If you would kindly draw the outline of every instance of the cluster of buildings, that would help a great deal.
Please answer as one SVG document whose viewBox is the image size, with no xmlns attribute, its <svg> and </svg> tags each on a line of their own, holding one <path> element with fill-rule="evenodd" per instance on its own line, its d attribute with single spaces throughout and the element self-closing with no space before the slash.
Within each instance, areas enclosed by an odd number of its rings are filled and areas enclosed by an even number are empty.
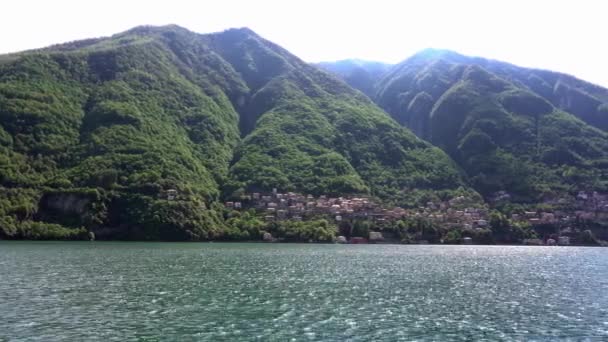
<svg viewBox="0 0 608 342">
<path fill-rule="evenodd" d="M 272 193 L 253 193 L 242 196 L 240 201 L 225 202 L 226 207 L 238 210 L 254 208 L 263 215 L 267 222 L 286 220 L 300 221 L 322 216 L 332 218 L 335 222 L 365 219 L 379 224 L 406 218 L 414 218 L 419 217 L 450 229 L 485 229 L 490 227 L 488 206 L 465 196 L 456 197 L 446 201 L 429 202 L 417 208 L 407 209 L 399 207 L 385 208 L 368 197 L 333 197 L 322 195 L 318 197 L 291 192 L 282 193 L 273 188 Z M 547 210 L 527 211 L 512 214 L 510 219 L 515 222 L 526 222 L 533 226 L 552 225 L 559 227 L 557 234 L 542 239 L 527 239 L 524 244 L 570 245 L 570 236 L 576 236 L 576 230 L 571 223 L 577 220 L 608 220 L 608 195 L 595 192 L 580 192 L 572 199 L 555 199 L 550 202 L 545 202 Z M 508 196 L 505 192 L 502 197 Z"/>
<path fill-rule="evenodd" d="M 546 201 L 544 204 L 553 209 L 549 210 L 531 211 L 527 211 L 522 214 L 512 214 L 511 219 L 514 221 L 526 221 L 532 225 L 552 224 L 557 225 L 564 225 L 579 220 L 587 220 L 608 221 L 608 195 L 595 192 L 587 192 L 581 191 L 573 198 L 560 198 Z"/>
<path fill-rule="evenodd" d="M 390 209 L 383 208 L 367 197 L 354 197 L 350 198 L 340 197 L 330 197 L 323 195 L 317 197 L 290 192 L 286 193 L 279 193 L 275 188 L 271 194 L 255 193 L 243 196 L 242 201 L 226 202 L 225 206 L 232 209 L 254 208 L 265 213 L 264 217 L 266 221 L 284 220 L 288 219 L 296 221 L 318 216 L 329 216 L 338 221 L 360 218 L 369 219 L 378 222 L 394 219 L 399 219 L 407 214 L 405 209 L 398 207 Z"/>
<path fill-rule="evenodd" d="M 526 222 L 533 226 L 550 225 L 555 228 L 555 233 L 551 234 L 546 240 L 536 239 L 526 239 L 523 244 L 536 245 L 570 245 L 573 238 L 575 243 L 578 235 L 584 229 L 575 223 L 582 221 L 608 222 L 608 194 L 599 193 L 595 191 L 591 192 L 580 191 L 574 196 L 557 198 L 548 200 L 543 203 L 548 209 L 533 211 L 526 211 L 520 214 L 511 214 L 511 220 L 517 222 Z"/>
<path fill-rule="evenodd" d="M 584 192 L 580 191 L 577 195 L 573 205 L 575 210 L 574 215 L 583 219 L 608 220 L 608 194 L 603 193 L 599 193 L 595 191 L 591 192 Z"/>
<path fill-rule="evenodd" d="M 489 224 L 487 207 L 482 207 L 463 196 L 459 196 L 448 201 L 438 202 L 427 202 L 425 206 L 420 207 L 410 213 L 410 216 L 419 217 L 423 217 L 433 222 L 449 228 L 480 229 L 486 228 Z"/>
<path fill-rule="evenodd" d="M 339 222 L 344 220 L 363 219 L 378 223 L 396 220 L 406 217 L 421 217 L 445 226 L 453 228 L 484 228 L 488 226 L 488 208 L 474 206 L 470 200 L 462 196 L 443 202 L 429 202 L 424 206 L 409 210 L 399 207 L 385 208 L 366 197 L 330 197 L 323 195 L 317 197 L 290 192 L 286 193 L 279 193 L 275 188 L 271 194 L 255 193 L 243 196 L 242 201 L 226 202 L 224 206 L 234 209 L 254 208 L 265 213 L 264 217 L 266 221 L 287 220 L 300 220 L 320 216 L 328 216 Z"/>
</svg>

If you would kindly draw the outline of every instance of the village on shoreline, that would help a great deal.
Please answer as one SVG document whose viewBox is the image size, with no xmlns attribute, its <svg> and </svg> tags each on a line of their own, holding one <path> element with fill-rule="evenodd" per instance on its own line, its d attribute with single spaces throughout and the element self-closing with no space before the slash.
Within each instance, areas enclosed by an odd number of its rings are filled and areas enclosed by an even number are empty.
<svg viewBox="0 0 608 342">
<path fill-rule="evenodd" d="M 490 210 L 487 205 L 482 205 L 464 196 L 459 196 L 446 201 L 428 202 L 424 206 L 406 209 L 398 206 L 388 207 L 381 205 L 368 196 L 336 197 L 321 195 L 317 197 L 293 192 L 283 193 L 275 189 L 270 193 L 256 192 L 242 195 L 239 201 L 228 201 L 223 204 L 227 209 L 242 211 L 253 209 L 268 223 L 286 221 L 305 221 L 316 218 L 323 217 L 337 224 L 350 221 L 364 220 L 376 226 L 408 218 L 420 218 L 449 229 L 459 230 L 484 230 L 490 228 Z M 547 203 L 552 205 L 546 207 L 561 208 L 512 213 L 508 219 L 513 223 L 527 225 L 532 227 L 551 226 L 557 227 L 557 234 L 542 238 L 524 239 L 523 244 L 532 245 L 570 245 L 577 232 L 576 222 L 588 220 L 608 220 L 608 195 L 595 192 L 581 192 L 576 195 L 574 201 L 570 200 L 569 208 L 565 209 L 566 199 L 561 198 Z M 378 243 L 386 240 L 381 231 L 371 230 L 368 236 L 360 236 L 348 238 L 344 236 L 338 236 L 336 242 L 341 243 Z M 462 244 L 473 244 L 472 238 L 463 237 Z M 496 197 L 508 197 L 508 193 L 500 192 Z"/>
</svg>

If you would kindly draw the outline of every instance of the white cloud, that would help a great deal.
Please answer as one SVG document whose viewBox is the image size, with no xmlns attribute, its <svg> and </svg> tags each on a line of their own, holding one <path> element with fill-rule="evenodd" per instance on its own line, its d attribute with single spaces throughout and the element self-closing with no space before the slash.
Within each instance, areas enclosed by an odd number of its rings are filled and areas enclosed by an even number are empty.
<svg viewBox="0 0 608 342">
<path fill-rule="evenodd" d="M 430 47 L 451 49 L 463 53 L 502 60 L 524 66 L 544 68 L 568 73 L 608 87 L 608 69 L 604 66 L 608 58 L 608 51 L 605 47 L 605 34 L 608 30 L 603 1 L 584 0 L 572 1 L 527 0 L 501 1 L 479 0 L 450 1 L 426 0 L 398 1 L 378 0 L 356 1 L 289 1 L 285 0 L 249 1 L 226 0 L 210 1 L 147 1 L 109 0 L 96 2 L 65 0 L 43 1 L 21 0 L 3 3 L 0 19 L 0 52 L 11 52 L 45 46 L 66 41 L 108 35 L 142 24 L 160 25 L 174 23 L 201 33 L 218 31 L 232 27 L 248 26 L 263 36 L 281 45 L 307 61 L 334 60 L 353 57 L 391 62 L 397 62 L 424 48 Z"/>
</svg>

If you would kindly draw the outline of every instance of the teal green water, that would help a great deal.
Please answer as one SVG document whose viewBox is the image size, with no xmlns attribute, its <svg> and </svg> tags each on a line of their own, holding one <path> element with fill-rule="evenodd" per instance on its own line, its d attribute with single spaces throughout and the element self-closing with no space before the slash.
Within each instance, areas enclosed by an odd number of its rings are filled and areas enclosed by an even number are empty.
<svg viewBox="0 0 608 342">
<path fill-rule="evenodd" d="M 608 340 L 608 249 L 543 247 L 353 245 L 145 243 L 0 242 L 0 341 L 219 341 L 252 340 L 266 341 L 313 340 L 389 341 L 402 340 Z"/>
</svg>

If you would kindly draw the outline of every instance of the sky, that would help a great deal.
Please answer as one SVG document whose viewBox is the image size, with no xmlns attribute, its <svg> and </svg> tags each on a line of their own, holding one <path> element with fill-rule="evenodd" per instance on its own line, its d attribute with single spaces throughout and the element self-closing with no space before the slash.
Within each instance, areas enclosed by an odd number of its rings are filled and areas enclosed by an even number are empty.
<svg viewBox="0 0 608 342">
<path fill-rule="evenodd" d="M 608 3 L 601 0 L 552 1 L 546 0 L 458 0 L 349 0 L 300 0 L 296 1 L 276 0 L 154 1 L 105 0 L 101 1 L 71 0 L 7 0 L 1 5 L 0 22 L 0 53 L 14 52 L 74 40 L 111 35 L 139 25 L 155 25 L 176 24 L 200 33 L 215 32 L 234 27 L 248 27 L 264 37 L 280 45 L 306 61 L 315 62 L 355 58 L 396 63 L 425 48 L 450 49 L 464 54 L 501 60 L 522 66 L 547 69 L 567 73 L 588 81 L 608 87 L 608 44 Z"/>
</svg>

